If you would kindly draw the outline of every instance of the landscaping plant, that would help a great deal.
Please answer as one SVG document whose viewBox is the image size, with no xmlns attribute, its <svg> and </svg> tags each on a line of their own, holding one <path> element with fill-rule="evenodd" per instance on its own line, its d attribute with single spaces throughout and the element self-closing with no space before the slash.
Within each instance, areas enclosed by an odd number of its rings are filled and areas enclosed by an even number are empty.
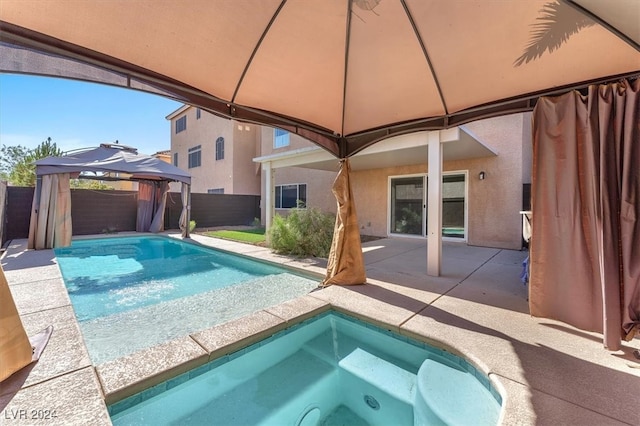
<svg viewBox="0 0 640 426">
<path fill-rule="evenodd" d="M 331 246 L 335 221 L 335 216 L 314 208 L 297 208 L 292 210 L 287 217 L 275 216 L 271 227 L 268 232 L 269 241 L 271 249 L 278 253 L 300 256 L 328 257 Z"/>
</svg>

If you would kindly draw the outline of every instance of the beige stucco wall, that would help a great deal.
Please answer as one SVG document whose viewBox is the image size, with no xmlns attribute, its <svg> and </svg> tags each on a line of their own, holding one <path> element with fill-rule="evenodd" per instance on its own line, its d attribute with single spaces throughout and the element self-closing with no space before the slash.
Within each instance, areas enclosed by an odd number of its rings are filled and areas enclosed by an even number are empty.
<svg viewBox="0 0 640 426">
<path fill-rule="evenodd" d="M 233 121 L 233 131 L 234 135 L 231 143 L 225 142 L 225 149 L 232 153 L 232 166 L 231 164 L 233 174 L 232 185 L 232 194 L 256 195 L 260 194 L 261 177 L 259 164 L 253 162 L 253 158 L 260 156 L 260 150 L 261 126 L 249 124 L 240 123 Z"/>
<path fill-rule="evenodd" d="M 191 173 L 192 179 L 191 191 L 195 193 L 206 193 L 209 189 L 224 188 L 224 194 L 237 194 L 258 195 L 260 191 L 260 176 L 252 160 L 256 155 L 256 148 L 260 143 L 256 140 L 261 136 L 256 126 L 242 126 L 242 131 L 238 130 L 238 122 L 217 117 L 202 110 L 200 119 L 196 118 L 196 108 L 190 107 L 182 113 L 177 115 L 171 119 L 171 154 L 178 153 L 178 167 Z M 188 169 L 188 149 L 201 144 L 201 166 Z M 224 159 L 215 160 L 216 139 L 222 136 L 225 140 Z M 188 116 L 186 130 L 175 134 L 175 121 L 184 115 Z"/>
<path fill-rule="evenodd" d="M 360 232 L 364 235 L 381 236 L 387 236 L 387 217 L 389 201 L 389 186 L 388 182 L 389 176 L 393 176 L 408 175 L 426 173 L 426 164 L 399 167 L 385 168 L 358 171 L 352 172 L 351 178 L 352 188 L 354 195 L 360 228 Z"/>
<path fill-rule="evenodd" d="M 452 168 L 465 168 L 469 170 L 469 207 L 468 222 L 469 232 L 468 243 L 474 245 L 516 249 L 521 248 L 522 234 L 522 219 L 519 212 L 522 208 L 522 195 L 525 171 L 525 165 L 530 171 L 530 155 L 525 155 L 524 151 L 531 148 L 530 114 L 515 114 L 469 123 L 463 127 L 495 152 L 498 156 L 448 164 Z M 487 176 L 484 180 L 478 180 L 479 171 L 484 171 Z"/>
</svg>

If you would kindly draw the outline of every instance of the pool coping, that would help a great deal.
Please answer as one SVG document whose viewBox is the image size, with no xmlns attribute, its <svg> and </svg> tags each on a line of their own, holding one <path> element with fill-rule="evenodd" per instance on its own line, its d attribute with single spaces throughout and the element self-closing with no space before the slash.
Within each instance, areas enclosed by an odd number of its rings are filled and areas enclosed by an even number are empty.
<svg viewBox="0 0 640 426">
<path fill-rule="evenodd" d="M 26 378 L 21 390 L 11 395 L 4 391 L 0 397 L 5 409 L 2 415 L 6 416 L 7 410 L 16 410 L 33 405 L 34 401 L 64 410 L 65 419 L 58 424 L 82 424 L 90 417 L 95 424 L 110 424 L 106 403 L 113 403 L 227 354 L 320 313 L 331 309 L 448 351 L 467 360 L 475 369 L 486 375 L 502 397 L 501 424 L 537 424 L 543 419 L 556 422 L 561 419 L 594 423 L 626 424 L 630 416 L 606 414 L 607 408 L 596 405 L 579 405 L 553 391 L 529 384 L 518 377 L 518 372 L 501 371 L 500 364 L 515 362 L 510 354 L 498 353 L 506 359 L 501 361 L 488 354 L 473 336 L 475 332 L 455 324 L 446 324 L 451 314 L 442 310 L 449 302 L 447 295 L 454 293 L 457 284 L 433 294 L 425 292 L 429 298 L 423 300 L 414 295 L 410 285 L 402 291 L 413 296 L 400 301 L 384 299 L 389 290 L 398 290 L 395 283 L 369 278 L 366 286 L 343 287 L 332 286 L 246 316 L 132 355 L 96 366 L 90 364 L 77 322 L 62 328 L 74 339 L 73 349 L 77 355 L 71 364 L 58 371 L 48 371 L 47 366 L 57 359 L 50 353 L 60 349 L 49 347 L 38 364 L 32 367 L 31 376 L 36 375 L 39 379 L 31 382 Z M 274 254 L 265 248 L 195 235 L 195 241 L 209 243 L 215 248 L 317 274 L 322 275 L 325 269 L 321 260 L 300 259 Z M 15 282 L 8 276 L 12 294 L 19 285 L 55 279 L 61 273 L 53 260 L 47 258 L 43 265 L 36 266 L 37 280 Z M 71 390 L 51 392 L 71 376 L 81 374 L 87 389 L 80 395 Z M 67 316 L 70 305 L 61 305 L 43 310 L 49 315 Z M 24 322 L 33 329 L 33 317 L 40 313 L 20 311 Z M 500 251 L 487 250 L 487 256 L 494 260 Z M 546 407 L 544 412 L 535 410 L 532 401 L 535 397 L 536 404 Z M 504 326 L 496 326 L 495 334 L 502 336 Z M 465 310 L 476 306 L 459 300 Z M 22 254 L 19 243 L 13 252 L 16 257 Z M 50 377 L 40 378 L 38 370 L 45 370 Z M 47 254 L 40 251 L 29 254 L 46 258 Z M 480 336 L 482 345 L 492 338 Z M 505 340 L 509 346 L 514 344 L 513 337 Z M 90 385 L 87 374 L 93 377 L 94 387 Z M 496 352 L 505 349 L 496 343 Z M 539 321 L 532 319 L 533 326 L 539 326 Z M 598 335 L 594 333 L 588 338 L 597 339 Z M 78 335 L 83 348 L 78 348 Z M 599 362 L 596 355 L 590 362 Z M 558 322 L 554 327 L 567 326 Z M 585 392 L 576 387 L 576 393 Z M 619 407 L 613 411 L 625 411 Z M 428 307 L 431 314 L 425 314 Z"/>
</svg>

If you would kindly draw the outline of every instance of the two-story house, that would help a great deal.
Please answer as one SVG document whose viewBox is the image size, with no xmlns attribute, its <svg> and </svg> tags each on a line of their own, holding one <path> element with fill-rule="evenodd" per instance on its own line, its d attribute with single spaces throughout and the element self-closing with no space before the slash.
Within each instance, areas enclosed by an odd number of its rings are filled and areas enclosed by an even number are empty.
<svg viewBox="0 0 640 426">
<path fill-rule="evenodd" d="M 171 121 L 171 146 L 172 164 L 188 171 L 192 177 L 191 191 L 197 193 L 260 195 L 260 165 L 253 162 L 253 158 L 260 154 L 261 126 L 244 124 L 218 117 L 195 107 L 185 105 L 165 117 Z"/>
<path fill-rule="evenodd" d="M 340 164 L 338 160 L 321 148 L 298 136 L 280 129 L 240 123 L 217 117 L 192 107 L 185 106 L 168 116 L 172 123 L 172 152 L 174 163 L 182 167 L 187 164 L 192 175 L 194 192 L 248 193 L 261 195 L 262 221 L 268 224 L 272 214 L 285 215 L 300 204 L 336 213 L 336 201 L 330 189 Z M 518 249 L 522 243 L 522 217 L 519 212 L 528 206 L 528 187 L 531 181 L 531 120 L 528 112 L 472 122 L 457 128 L 439 132 L 442 143 L 442 237 L 447 240 L 465 242 L 471 245 Z M 429 132 L 418 132 L 386 139 L 368 147 L 351 158 L 351 181 L 355 199 L 361 234 L 385 237 L 395 236 L 425 238 L 427 233 L 428 143 Z M 224 138 L 225 149 L 234 151 L 229 164 L 218 163 L 218 138 Z M 243 192 L 251 181 L 253 192 Z"/>
</svg>

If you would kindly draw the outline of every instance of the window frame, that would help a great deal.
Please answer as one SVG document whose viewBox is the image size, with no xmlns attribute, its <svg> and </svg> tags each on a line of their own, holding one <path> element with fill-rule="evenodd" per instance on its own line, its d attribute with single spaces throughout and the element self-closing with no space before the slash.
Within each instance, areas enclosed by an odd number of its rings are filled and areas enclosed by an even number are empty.
<svg viewBox="0 0 640 426">
<path fill-rule="evenodd" d="M 174 152 L 173 155 L 173 165 L 176 167 L 178 167 L 178 163 L 179 157 L 178 152 Z"/>
<path fill-rule="evenodd" d="M 202 166 L 202 152 L 201 145 L 197 145 L 188 149 L 188 168 L 190 169 Z"/>
<path fill-rule="evenodd" d="M 291 184 L 285 184 L 275 185 L 274 192 L 274 208 L 279 209 L 287 210 L 295 208 L 299 208 L 306 209 L 308 200 L 308 187 L 307 183 L 293 183 Z M 291 187 L 296 185 L 296 190 L 295 205 L 291 206 L 287 206 L 283 207 L 283 187 Z M 304 199 L 301 198 L 301 191 L 303 194 Z M 301 201 L 302 205 L 297 202 Z M 304 187 L 303 191 L 300 190 Z"/>
<path fill-rule="evenodd" d="M 286 147 L 290 145 L 290 132 L 278 128 L 274 128 L 273 149 L 277 149 Z"/>
<path fill-rule="evenodd" d="M 216 161 L 225 159 L 224 158 L 224 148 L 225 142 L 224 137 L 221 136 L 216 139 L 215 148 L 215 159 Z"/>
<path fill-rule="evenodd" d="M 187 127 L 187 115 L 184 115 L 176 119 L 175 126 L 175 133 L 177 134 L 183 131 L 186 131 Z"/>
</svg>

